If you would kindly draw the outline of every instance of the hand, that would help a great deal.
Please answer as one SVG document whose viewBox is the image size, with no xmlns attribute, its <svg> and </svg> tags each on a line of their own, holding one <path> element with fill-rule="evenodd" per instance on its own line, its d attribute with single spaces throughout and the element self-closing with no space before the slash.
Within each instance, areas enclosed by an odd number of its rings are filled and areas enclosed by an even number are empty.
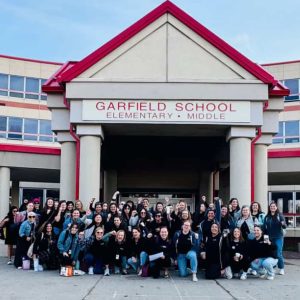
<svg viewBox="0 0 300 300">
<path fill-rule="evenodd" d="M 178 264 L 178 261 L 176 259 L 174 262 L 175 266 L 179 265 Z"/>
<path fill-rule="evenodd" d="M 138 260 L 134 257 L 132 257 L 132 260 L 135 264 L 137 261 Z"/>
<path fill-rule="evenodd" d="M 151 238 L 153 236 L 152 233 L 149 233 L 147 236 L 147 238 Z"/>
<path fill-rule="evenodd" d="M 63 256 L 65 257 L 69 257 L 68 253 L 67 252 L 63 252 Z"/>
<path fill-rule="evenodd" d="M 111 234 L 114 236 L 116 236 L 116 231 L 111 231 Z"/>
<path fill-rule="evenodd" d="M 205 202 L 206 200 L 206 196 L 204 195 L 200 198 L 203 199 L 201 200 Z"/>
<path fill-rule="evenodd" d="M 89 216 L 93 213 L 89 210 L 86 211 L 86 216 Z"/>
<path fill-rule="evenodd" d="M 26 241 L 31 241 L 31 237 L 26 237 Z"/>
<path fill-rule="evenodd" d="M 78 235 L 80 240 L 82 240 L 84 237 L 84 231 L 78 233 L 80 234 Z"/>
<path fill-rule="evenodd" d="M 107 221 L 109 221 L 111 217 L 111 213 L 109 213 L 107 217 Z"/>
<path fill-rule="evenodd" d="M 164 254 L 161 258 L 161 259 L 165 259 L 165 258 Z"/>
<path fill-rule="evenodd" d="M 239 257 L 235 256 L 234 257 L 234 261 L 238 262 L 240 259 Z"/>
</svg>

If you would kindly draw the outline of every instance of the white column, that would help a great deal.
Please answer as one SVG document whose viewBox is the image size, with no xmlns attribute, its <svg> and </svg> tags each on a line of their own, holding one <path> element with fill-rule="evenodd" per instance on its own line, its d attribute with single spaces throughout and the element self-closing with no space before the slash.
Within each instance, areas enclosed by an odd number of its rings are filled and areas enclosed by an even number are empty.
<svg viewBox="0 0 300 300">
<path fill-rule="evenodd" d="M 0 217 L 1 219 L 6 216 L 9 210 L 9 204 L 10 184 L 10 168 L 6 167 L 0 167 Z"/>
<path fill-rule="evenodd" d="M 237 137 L 230 139 L 230 198 L 236 197 L 239 200 L 240 206 L 245 205 L 251 205 L 251 139 L 243 137 Z"/>
<path fill-rule="evenodd" d="M 76 178 L 76 142 L 61 142 L 61 157 L 60 180 L 60 199 L 62 200 L 71 201 L 75 201 Z"/>
<path fill-rule="evenodd" d="M 253 147 L 255 147 L 255 168 L 254 193 L 254 200 L 260 203 L 262 210 L 262 211 L 267 212 L 268 202 L 268 163 L 267 150 L 268 146 L 264 144 L 257 144 Z"/>
<path fill-rule="evenodd" d="M 85 135 L 80 137 L 80 167 L 79 194 L 79 198 L 83 203 L 86 208 L 92 198 L 96 198 L 96 201 L 99 201 L 100 179 L 100 167 L 101 145 L 101 138 L 98 136 L 93 136 Z"/>
</svg>

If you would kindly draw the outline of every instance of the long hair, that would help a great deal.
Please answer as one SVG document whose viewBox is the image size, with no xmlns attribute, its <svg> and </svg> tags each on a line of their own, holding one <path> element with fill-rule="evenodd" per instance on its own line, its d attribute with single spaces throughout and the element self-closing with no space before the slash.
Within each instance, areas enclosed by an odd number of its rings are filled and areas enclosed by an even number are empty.
<svg viewBox="0 0 300 300">
<path fill-rule="evenodd" d="M 258 206 L 258 215 L 262 213 L 261 206 L 258 202 L 252 202 L 250 208 L 251 215 L 253 215 L 253 208 L 252 208 L 254 204 L 257 204 Z"/>
<path fill-rule="evenodd" d="M 273 204 L 275 204 L 277 208 L 274 215 L 274 216 L 278 217 L 276 216 L 280 213 L 277 205 L 275 201 L 273 201 L 269 204 L 268 208 L 268 212 L 267 215 L 272 217 L 271 211 L 270 210 L 270 206 Z"/>
</svg>

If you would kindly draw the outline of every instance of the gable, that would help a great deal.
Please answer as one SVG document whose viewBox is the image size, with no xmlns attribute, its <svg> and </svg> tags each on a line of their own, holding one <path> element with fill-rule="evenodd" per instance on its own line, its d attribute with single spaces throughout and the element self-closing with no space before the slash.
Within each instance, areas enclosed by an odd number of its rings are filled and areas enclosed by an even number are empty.
<svg viewBox="0 0 300 300">
<path fill-rule="evenodd" d="M 160 18 L 133 37 L 94 65 L 78 76 L 78 79 L 105 81 L 132 81 L 141 82 L 145 81 L 158 82 L 195 82 L 238 81 L 252 80 L 257 81 L 255 77 L 214 47 L 175 18 L 169 14 L 166 14 Z"/>
</svg>

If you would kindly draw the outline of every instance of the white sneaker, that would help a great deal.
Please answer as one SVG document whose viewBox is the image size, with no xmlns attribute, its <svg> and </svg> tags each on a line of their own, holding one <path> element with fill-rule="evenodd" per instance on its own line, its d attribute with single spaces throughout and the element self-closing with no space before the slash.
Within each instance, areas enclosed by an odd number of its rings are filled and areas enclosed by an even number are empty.
<svg viewBox="0 0 300 300">
<path fill-rule="evenodd" d="M 110 272 L 108 268 L 106 268 L 104 272 L 104 276 L 110 276 Z"/>
<path fill-rule="evenodd" d="M 74 276 L 80 276 L 85 274 L 85 272 L 80 270 L 74 270 L 73 273 Z"/>
<path fill-rule="evenodd" d="M 43 266 L 42 265 L 38 265 L 38 271 L 40 272 L 44 271 Z"/>
<path fill-rule="evenodd" d="M 198 274 L 194 273 L 192 275 L 192 280 L 193 282 L 197 282 L 198 280 L 197 275 Z"/>
<path fill-rule="evenodd" d="M 240 280 L 246 280 L 247 278 L 247 273 L 245 272 L 243 272 L 240 277 Z"/>
<path fill-rule="evenodd" d="M 7 263 L 7 265 L 12 265 L 12 261 L 10 259 Z"/>
<path fill-rule="evenodd" d="M 274 276 L 268 275 L 267 278 L 267 280 L 274 280 Z"/>
<path fill-rule="evenodd" d="M 285 275 L 285 273 L 284 269 L 279 269 L 279 270 L 278 274 L 281 275 Z"/>
<path fill-rule="evenodd" d="M 225 268 L 225 272 L 224 275 L 226 278 L 227 279 L 232 279 L 233 275 L 232 276 L 232 271 L 230 266 L 229 266 Z"/>
<path fill-rule="evenodd" d="M 94 275 L 94 271 L 92 270 L 95 269 L 91 266 L 92 267 L 89 267 L 88 271 L 88 275 Z"/>
<path fill-rule="evenodd" d="M 249 268 L 247 272 L 249 274 L 255 276 L 257 276 L 257 271 L 252 269 L 253 268 Z"/>
<path fill-rule="evenodd" d="M 264 270 L 259 273 L 259 277 L 263 279 L 267 277 L 267 272 Z"/>
<path fill-rule="evenodd" d="M 140 269 L 137 275 L 140 276 L 142 275 L 142 269 Z"/>
</svg>

